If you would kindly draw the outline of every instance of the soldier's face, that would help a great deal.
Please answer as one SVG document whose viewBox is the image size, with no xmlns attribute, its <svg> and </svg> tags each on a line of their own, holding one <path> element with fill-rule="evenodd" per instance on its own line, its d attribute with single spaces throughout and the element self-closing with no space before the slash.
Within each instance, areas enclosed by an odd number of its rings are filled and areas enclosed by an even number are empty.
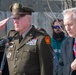
<svg viewBox="0 0 76 75">
<path fill-rule="evenodd" d="M 27 31 L 31 24 L 30 25 L 31 21 L 31 16 L 29 15 L 25 15 L 25 16 L 18 18 L 14 18 L 13 21 L 15 30 L 21 33 L 25 33 L 23 32 Z"/>
</svg>

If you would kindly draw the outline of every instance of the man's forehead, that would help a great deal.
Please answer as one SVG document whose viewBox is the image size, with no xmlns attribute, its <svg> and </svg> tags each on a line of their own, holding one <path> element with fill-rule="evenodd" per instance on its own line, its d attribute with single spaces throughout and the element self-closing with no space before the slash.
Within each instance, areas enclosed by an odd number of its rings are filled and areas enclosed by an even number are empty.
<svg viewBox="0 0 76 75">
<path fill-rule="evenodd" d="M 55 22 L 54 25 L 61 25 L 61 22 Z"/>
</svg>

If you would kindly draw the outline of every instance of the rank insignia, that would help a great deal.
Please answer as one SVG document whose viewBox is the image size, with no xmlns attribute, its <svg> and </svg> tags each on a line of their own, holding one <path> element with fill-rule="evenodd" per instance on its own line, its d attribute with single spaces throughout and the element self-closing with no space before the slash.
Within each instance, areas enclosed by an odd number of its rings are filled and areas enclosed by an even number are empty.
<svg viewBox="0 0 76 75">
<path fill-rule="evenodd" d="M 37 39 L 38 38 L 35 38 L 26 43 L 26 45 L 36 45 Z"/>
<path fill-rule="evenodd" d="M 11 53 L 10 51 L 7 55 L 7 58 L 10 58 L 11 57 Z"/>
<path fill-rule="evenodd" d="M 45 39 L 46 44 L 50 44 L 50 37 L 48 36 L 46 36 Z"/>
</svg>

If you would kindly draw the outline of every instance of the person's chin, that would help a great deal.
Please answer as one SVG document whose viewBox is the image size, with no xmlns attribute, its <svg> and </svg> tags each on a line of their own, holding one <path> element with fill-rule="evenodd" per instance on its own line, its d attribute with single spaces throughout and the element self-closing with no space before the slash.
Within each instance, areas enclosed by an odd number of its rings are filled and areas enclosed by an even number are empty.
<svg viewBox="0 0 76 75">
<path fill-rule="evenodd" d="M 16 31 L 21 31 L 17 28 L 15 28 Z"/>
<path fill-rule="evenodd" d="M 69 36 L 74 38 L 76 36 L 69 34 Z"/>
</svg>

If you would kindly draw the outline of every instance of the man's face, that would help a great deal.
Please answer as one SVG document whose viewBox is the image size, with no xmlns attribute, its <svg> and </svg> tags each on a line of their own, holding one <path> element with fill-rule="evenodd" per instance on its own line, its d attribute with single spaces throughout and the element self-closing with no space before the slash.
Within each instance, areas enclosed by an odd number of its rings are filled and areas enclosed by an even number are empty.
<svg viewBox="0 0 76 75">
<path fill-rule="evenodd" d="M 21 33 L 23 33 L 29 28 L 31 21 L 31 16 L 29 15 L 25 15 L 25 16 L 18 18 L 14 18 L 13 21 L 15 30 Z"/>
<path fill-rule="evenodd" d="M 53 29 L 55 33 L 59 33 L 62 32 L 62 26 L 61 22 L 56 21 L 53 26 L 54 26 Z"/>
<path fill-rule="evenodd" d="M 65 14 L 64 19 L 64 25 L 66 30 L 70 37 L 72 37 L 76 38 L 76 20 L 74 19 L 73 18 L 73 14 L 71 13 L 67 13 L 69 14 Z"/>
</svg>

